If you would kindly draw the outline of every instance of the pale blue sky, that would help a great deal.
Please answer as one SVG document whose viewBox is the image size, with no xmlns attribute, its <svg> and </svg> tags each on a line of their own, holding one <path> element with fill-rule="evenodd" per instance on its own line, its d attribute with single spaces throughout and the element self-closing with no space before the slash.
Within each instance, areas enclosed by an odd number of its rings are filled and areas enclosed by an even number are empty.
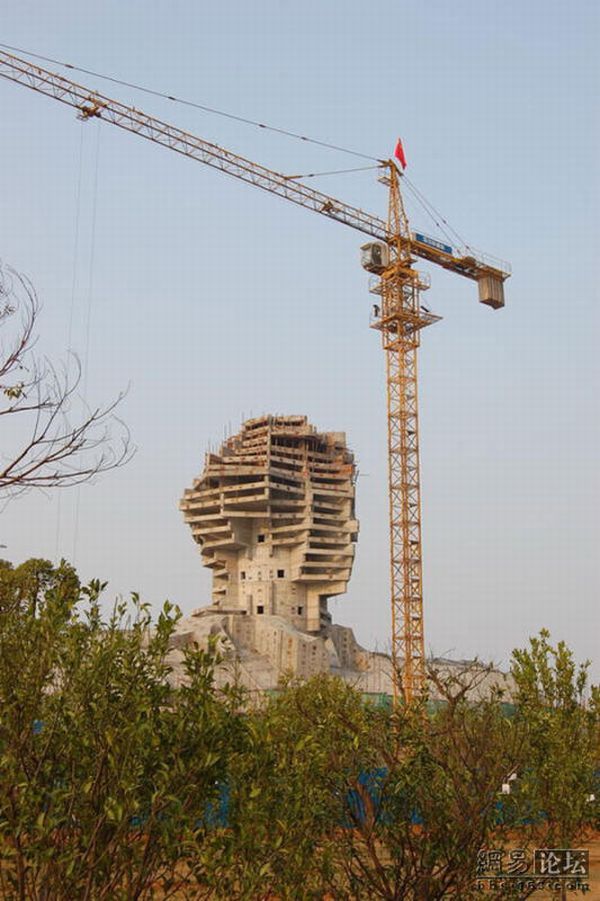
<svg viewBox="0 0 600 901">
<path fill-rule="evenodd" d="M 598 149 L 598 71 L 599 7 L 596 2 L 441 0 L 374 5 L 348 0 L 190 2 L 1 2 L 1 41 L 377 156 L 390 155 L 398 133 L 403 136 L 411 179 L 472 245 L 511 262 L 514 274 L 506 286 L 507 307 L 498 313 L 477 304 L 474 284 L 436 270 L 425 303 L 445 318 L 423 335 L 420 367 L 427 644 L 434 652 L 506 660 L 511 650 L 544 625 L 569 642 L 580 657 L 597 657 L 600 616 L 598 602 Z M 140 451 L 128 468 L 81 490 L 77 521 L 75 491 L 56 499 L 32 495 L 4 511 L 1 538 L 15 563 L 31 555 L 73 558 L 84 576 L 108 579 L 111 593 L 136 590 L 156 605 L 167 596 L 187 610 L 209 600 L 209 580 L 177 508 L 178 498 L 202 467 L 204 451 L 252 412 L 305 412 L 320 429 L 345 430 L 364 476 L 358 480 L 359 549 L 349 593 L 331 608 L 368 646 L 386 647 L 389 635 L 385 409 L 382 351 L 367 322 L 372 299 L 357 255 L 363 236 L 104 124 L 81 124 L 66 107 L 0 79 L 2 137 L 0 176 L 0 259 L 31 276 L 43 301 L 40 348 L 55 357 L 65 353 L 75 279 L 72 345 L 82 355 L 91 282 L 92 333 L 88 358 L 88 399 L 100 401 L 132 383 L 123 411 Z M 283 172 L 313 172 L 361 164 L 353 159 L 81 76 L 76 79 Z M 319 179 L 315 186 L 383 216 L 386 192 L 368 172 Z M 419 210 L 409 205 L 413 225 L 433 229 Z M 80 159 L 78 254 L 74 253 Z"/>
</svg>

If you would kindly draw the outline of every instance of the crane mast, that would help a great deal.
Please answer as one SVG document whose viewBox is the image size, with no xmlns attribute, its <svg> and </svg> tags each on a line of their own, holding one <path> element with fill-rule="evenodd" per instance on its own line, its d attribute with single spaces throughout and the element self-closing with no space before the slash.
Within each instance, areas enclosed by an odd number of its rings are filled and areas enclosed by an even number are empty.
<svg viewBox="0 0 600 901">
<path fill-rule="evenodd" d="M 388 444 L 388 478 L 392 631 L 392 658 L 394 695 L 410 700 L 423 694 L 426 682 L 423 613 L 422 560 L 417 369 L 417 353 L 421 329 L 440 319 L 421 308 L 420 292 L 429 286 L 413 267 L 414 259 L 410 250 L 410 231 L 399 185 L 399 172 L 391 160 L 388 165 L 388 175 L 383 181 L 389 186 L 388 227 L 390 238 L 382 261 L 383 268 L 373 292 L 381 295 L 382 302 L 372 326 L 380 331 L 386 362 Z"/>
<path fill-rule="evenodd" d="M 410 231 L 400 188 L 400 174 L 393 160 L 380 162 L 386 174 L 380 179 L 390 188 L 387 221 L 305 185 L 297 179 L 278 173 L 185 131 L 6 52 L 0 50 L 0 76 L 75 108 L 83 121 L 96 117 L 120 127 L 375 238 L 378 243 L 362 245 L 364 267 L 377 276 L 371 290 L 382 298 L 371 326 L 380 332 L 386 360 L 388 444 L 388 466 L 393 672 L 394 696 L 410 701 L 423 695 L 426 683 L 424 648 L 417 358 L 421 329 L 441 318 L 422 308 L 419 296 L 430 284 L 412 265 L 419 257 L 479 283 L 479 301 L 496 309 L 504 306 L 503 283 L 510 273 L 507 265 L 467 253 L 456 253 L 448 246 Z"/>
</svg>

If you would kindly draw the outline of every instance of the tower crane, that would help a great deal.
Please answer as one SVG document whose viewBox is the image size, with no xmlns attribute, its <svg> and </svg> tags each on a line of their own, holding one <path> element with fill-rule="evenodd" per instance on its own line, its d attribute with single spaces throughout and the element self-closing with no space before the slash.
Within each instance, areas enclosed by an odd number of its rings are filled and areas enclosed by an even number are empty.
<svg viewBox="0 0 600 901">
<path fill-rule="evenodd" d="M 417 375 L 417 355 L 421 330 L 440 319 L 421 305 L 421 292 L 429 286 L 427 279 L 413 267 L 419 258 L 479 283 L 479 301 L 497 310 L 504 305 L 504 281 L 511 275 L 508 265 L 458 250 L 410 229 L 400 185 L 402 174 L 393 159 L 382 161 L 383 181 L 389 189 L 388 215 L 385 220 L 312 188 L 297 179 L 278 173 L 185 131 L 6 52 L 0 50 L 0 75 L 76 109 L 80 120 L 101 119 L 366 234 L 372 240 L 361 247 L 363 267 L 375 275 L 370 290 L 381 297 L 370 326 L 379 331 L 386 360 L 391 601 L 392 625 L 392 667 L 394 696 L 410 701 L 423 695 L 426 683 L 423 619 L 422 558 Z"/>
</svg>

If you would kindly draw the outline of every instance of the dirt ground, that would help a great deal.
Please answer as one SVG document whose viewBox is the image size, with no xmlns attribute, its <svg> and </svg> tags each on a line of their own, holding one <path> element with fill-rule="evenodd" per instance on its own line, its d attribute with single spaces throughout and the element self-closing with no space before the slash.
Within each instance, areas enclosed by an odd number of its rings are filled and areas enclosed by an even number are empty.
<svg viewBox="0 0 600 901">
<path fill-rule="evenodd" d="M 588 880 L 592 891 L 584 896 L 589 901 L 600 901 L 600 832 L 595 832 L 591 839 L 587 842 L 583 842 L 581 846 L 589 849 L 590 876 Z"/>
</svg>

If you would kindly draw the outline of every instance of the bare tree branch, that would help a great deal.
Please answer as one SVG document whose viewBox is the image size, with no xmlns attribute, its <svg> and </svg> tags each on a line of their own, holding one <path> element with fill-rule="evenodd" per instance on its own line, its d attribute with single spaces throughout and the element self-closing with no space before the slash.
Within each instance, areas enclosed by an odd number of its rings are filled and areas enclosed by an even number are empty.
<svg viewBox="0 0 600 901">
<path fill-rule="evenodd" d="M 73 355 L 57 369 L 48 359 L 38 357 L 34 352 L 35 340 L 34 329 L 41 308 L 33 284 L 24 276 L 0 265 L 0 418 L 18 414 L 19 428 L 26 428 L 21 446 L 11 453 L 0 453 L 0 495 L 9 498 L 34 488 L 48 488 L 72 486 L 91 480 L 94 476 L 121 466 L 128 462 L 135 452 L 128 428 L 114 413 L 124 397 L 123 392 L 107 405 L 91 408 L 78 395 L 82 374 L 79 359 Z"/>
</svg>

